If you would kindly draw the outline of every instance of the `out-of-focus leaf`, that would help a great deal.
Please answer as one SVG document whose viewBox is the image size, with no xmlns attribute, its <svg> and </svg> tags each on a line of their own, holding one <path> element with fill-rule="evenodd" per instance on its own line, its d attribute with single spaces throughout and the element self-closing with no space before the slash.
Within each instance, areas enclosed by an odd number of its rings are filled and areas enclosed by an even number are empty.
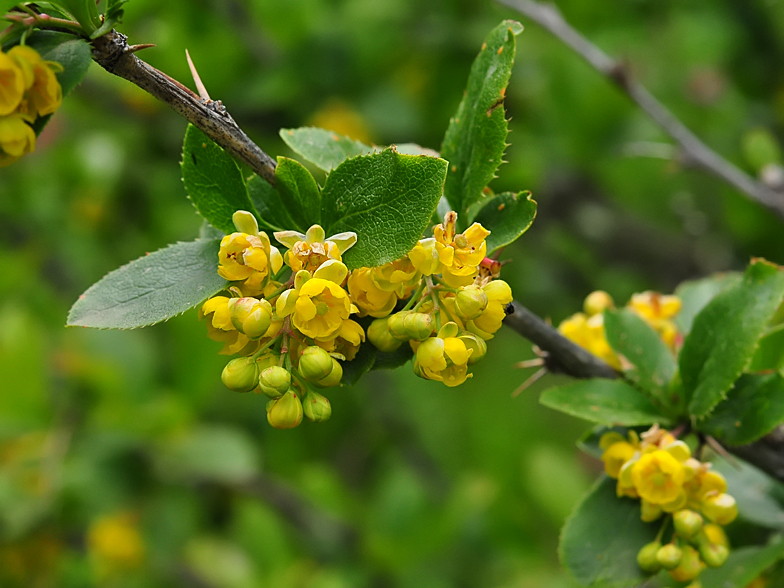
<svg viewBox="0 0 784 588">
<path fill-rule="evenodd" d="M 394 369 L 403 365 L 413 357 L 413 351 L 409 345 L 403 344 L 395 352 L 383 352 L 377 351 L 375 360 L 372 370 L 387 369 Z"/>
<path fill-rule="evenodd" d="M 715 296 L 723 290 L 733 285 L 742 279 L 742 274 L 735 272 L 728 272 L 700 279 L 683 282 L 676 289 L 675 294 L 682 300 L 682 308 L 674 320 L 680 332 L 686 336 L 691 330 L 694 318 Z"/>
<path fill-rule="evenodd" d="M 767 371 L 778 371 L 784 369 L 784 324 L 779 324 L 759 340 L 758 347 L 747 370 L 753 373 Z"/>
<path fill-rule="evenodd" d="M 760 546 L 744 547 L 730 550 L 729 558 L 720 568 L 708 569 L 701 574 L 700 579 L 703 586 L 713 588 L 745 588 L 763 572 L 784 557 L 784 538 L 779 535 L 775 535 L 766 546 Z"/>
<path fill-rule="evenodd" d="M 784 296 L 784 272 L 780 267 L 763 260 L 753 260 L 744 274 L 743 279 L 714 297 L 695 318 L 691 332 L 686 338 L 679 356 L 680 373 L 684 389 L 690 401 L 689 413 L 698 418 L 703 418 L 721 401 L 750 362 L 760 339 Z"/>
<path fill-rule="evenodd" d="M 372 369 L 376 358 L 377 350 L 369 341 L 361 344 L 356 356 L 353 360 L 341 362 L 343 369 L 343 377 L 341 382 L 346 385 L 353 385 L 366 373 Z"/>
<path fill-rule="evenodd" d="M 87 290 L 72 307 L 66 325 L 100 328 L 129 329 L 151 325 L 183 313 L 226 287 L 227 282 L 217 274 L 219 239 L 174 244 L 133 261 L 111 272 Z"/>
<path fill-rule="evenodd" d="M 736 498 L 740 518 L 744 520 L 766 528 L 779 529 L 784 529 L 784 507 L 773 496 L 784 489 L 782 484 L 756 468 L 736 458 L 732 463 L 724 459 L 714 461 L 714 468 L 724 476 L 727 482 L 727 492 Z"/>
<path fill-rule="evenodd" d="M 531 193 L 526 191 L 516 194 L 508 192 L 500 194 L 488 200 L 473 219 L 491 232 L 487 239 L 487 251 L 488 255 L 496 250 L 513 242 L 529 229 L 535 218 L 538 204 L 531 197 Z"/>
<path fill-rule="evenodd" d="M 728 394 L 726 400 L 719 403 L 710 415 L 700 426 L 700 430 L 710 434 L 718 439 L 731 445 L 743 445 L 753 442 L 771 431 L 784 420 L 784 377 L 777 373 L 766 375 L 754 375 L 746 374 L 740 377 Z"/>
<path fill-rule="evenodd" d="M 646 544 L 653 541 L 660 525 L 641 522 L 639 501 L 616 497 L 616 481 L 603 476 L 567 520 L 561 535 L 559 550 L 562 563 L 575 578 L 584 585 L 611 588 L 629 588 L 640 585 L 646 578 L 636 561 L 637 552 Z"/>
<path fill-rule="evenodd" d="M 183 180 L 188 196 L 201 216 L 216 228 L 227 234 L 235 232 L 232 216 L 237 210 L 245 210 L 258 216 L 250 200 L 245 182 L 239 169 L 233 158 L 195 126 L 189 124 L 185 135 L 181 168 Z"/>
<path fill-rule="evenodd" d="M 441 154 L 450 164 L 444 192 L 454 211 L 464 215 L 469 207 L 481 198 L 484 189 L 493 178 L 502 161 L 508 129 L 504 106 L 505 94 L 515 56 L 515 35 L 521 33 L 524 27 L 518 22 L 507 20 L 497 26 L 488 36 L 471 68 L 464 96 L 455 115 L 451 120 L 444 138 Z"/>
<path fill-rule="evenodd" d="M 671 406 L 671 401 L 667 393 L 668 388 L 677 370 L 677 364 L 672 353 L 656 332 L 635 313 L 627 309 L 607 310 L 604 314 L 604 322 L 607 339 L 614 351 L 624 356 L 635 368 L 626 372 L 628 377 L 654 398 L 665 406 Z"/>
<path fill-rule="evenodd" d="M 424 156 L 400 155 L 390 148 L 382 152 L 348 159 L 331 172 L 326 181 L 322 195 L 322 223 L 328 235 L 349 231 L 357 232 L 358 242 L 342 256 L 349 269 L 361 267 L 375 267 L 402 257 L 412 249 L 427 227 L 440 198 L 446 173 L 447 162 L 442 159 Z"/>
<path fill-rule="evenodd" d="M 288 212 L 278 191 L 265 180 L 254 174 L 247 180 L 247 187 L 250 199 L 259 215 L 260 224 L 274 231 L 293 230 L 298 226 Z"/>
<path fill-rule="evenodd" d="M 295 160 L 283 157 L 278 157 L 278 164 L 275 171 L 276 183 L 276 189 L 285 208 L 296 224 L 285 228 L 291 230 L 298 229 L 304 233 L 312 225 L 321 223 L 321 194 L 318 185 L 313 177 L 305 167 Z"/>
<path fill-rule="evenodd" d="M 605 425 L 614 425 L 633 426 L 667 422 L 668 418 L 641 392 L 621 380 L 597 379 L 590 379 L 577 381 L 545 390 L 540 397 L 540 402 L 544 405 L 579 418 Z"/>
<path fill-rule="evenodd" d="M 372 153 L 374 148 L 334 132 L 314 127 L 304 127 L 295 129 L 281 129 L 279 133 L 284 142 L 294 151 L 321 169 L 328 172 L 340 165 L 346 159 L 360 155 Z"/>
</svg>

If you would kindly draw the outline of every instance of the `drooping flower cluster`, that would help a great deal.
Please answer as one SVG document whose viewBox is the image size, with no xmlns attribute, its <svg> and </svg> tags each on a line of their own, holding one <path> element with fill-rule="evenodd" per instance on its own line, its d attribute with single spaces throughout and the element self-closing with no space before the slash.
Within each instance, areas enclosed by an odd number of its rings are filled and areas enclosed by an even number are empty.
<svg viewBox="0 0 784 588">
<path fill-rule="evenodd" d="M 594 291 L 584 300 L 584 312 L 577 313 L 561 322 L 558 329 L 564 336 L 598 357 L 616 369 L 621 369 L 621 361 L 610 346 L 606 338 L 603 310 L 614 308 L 614 302 L 611 296 L 603 291 Z M 633 294 L 626 307 L 638 315 L 656 331 L 671 350 L 675 351 L 681 343 L 681 336 L 673 320 L 680 310 L 682 305 L 681 300 L 676 296 L 647 291 Z"/>
<path fill-rule="evenodd" d="M 39 118 L 53 113 L 59 108 L 62 100 L 62 90 L 55 74 L 63 69 L 59 63 L 43 60 L 36 50 L 28 46 L 18 44 L 6 53 L 0 51 L 0 167 L 8 166 L 23 156 L 34 151 L 36 136 L 31 125 Z"/>
<path fill-rule="evenodd" d="M 672 578 L 680 582 L 694 581 L 706 566 L 719 567 L 725 562 L 729 554 L 729 543 L 722 527 L 732 522 L 737 516 L 737 506 L 734 498 L 726 493 L 727 485 L 722 475 L 712 470 L 710 464 L 701 462 L 693 457 L 689 446 L 655 425 L 640 437 L 632 430 L 626 438 L 615 432 L 605 433 L 599 442 L 603 452 L 602 458 L 607 475 L 617 480 L 617 496 L 622 497 L 639 498 L 641 502 L 641 519 L 646 522 L 652 522 L 666 516 L 662 529 L 655 541 L 643 547 L 638 554 L 638 563 L 645 572 L 654 573 L 666 568 Z M 662 536 L 671 519 L 674 527 L 669 543 L 662 544 Z"/>
<path fill-rule="evenodd" d="M 276 428 L 297 427 L 305 416 L 314 421 L 326 420 L 331 414 L 330 402 L 318 391 L 341 383 L 344 362 L 353 360 L 365 338 L 381 352 L 395 352 L 406 342 L 414 352 L 413 370 L 418 376 L 456 386 L 470 377 L 468 366 L 484 358 L 487 340 L 499 329 L 512 296 L 508 284 L 496 278 L 501 264 L 485 258 L 487 231 L 476 222 L 463 233 L 456 233 L 457 214 L 450 212 L 434 230 L 434 237 L 421 239 L 407 256 L 379 267 L 348 270 L 341 255 L 357 242 L 356 233 L 344 233 L 327 238 L 323 229 L 315 224 L 304 234 L 293 231 L 275 232 L 274 238 L 287 249 L 283 255 L 259 229 L 254 216 L 239 210 L 233 218 L 237 231 L 221 239 L 218 274 L 232 283 L 226 292 L 208 299 L 201 308 L 201 316 L 207 319 L 208 336 L 224 344 L 221 354 L 241 356 L 229 362 L 221 375 L 225 385 L 234 391 L 263 393 L 271 398 L 267 406 L 268 421 Z M 371 317 L 367 331 L 351 317 Z"/>
</svg>

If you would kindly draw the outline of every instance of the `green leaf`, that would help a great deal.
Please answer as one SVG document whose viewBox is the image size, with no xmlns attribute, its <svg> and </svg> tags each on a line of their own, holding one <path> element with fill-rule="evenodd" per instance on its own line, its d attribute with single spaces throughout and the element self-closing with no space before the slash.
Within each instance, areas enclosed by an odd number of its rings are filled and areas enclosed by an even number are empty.
<svg viewBox="0 0 784 588">
<path fill-rule="evenodd" d="M 397 154 L 392 148 L 382 152 L 348 159 L 332 171 L 327 178 L 322 195 L 322 223 L 328 235 L 349 231 L 357 232 L 358 242 L 342 256 L 349 269 L 361 267 L 375 267 L 402 257 L 412 249 L 427 227 L 440 198 L 446 173 L 447 162 L 438 158 Z"/>
<path fill-rule="evenodd" d="M 728 394 L 726 400 L 719 403 L 711 414 L 698 428 L 703 431 L 730 445 L 744 445 L 752 442 L 769 433 L 779 424 L 784 421 L 784 379 L 779 373 L 766 375 L 742 375 Z"/>
<path fill-rule="evenodd" d="M 402 366 L 410 360 L 414 354 L 409 344 L 403 344 L 395 352 L 382 352 L 378 351 L 376 354 L 376 360 L 371 370 L 390 369 L 395 369 Z"/>
<path fill-rule="evenodd" d="M 603 476 L 567 520 L 560 538 L 559 552 L 562 563 L 581 584 L 606 588 L 622 588 L 638 586 L 647 577 L 638 566 L 636 559 L 637 552 L 646 544 L 654 540 L 660 524 L 643 523 L 640 518 L 640 504 L 637 500 L 616 497 L 616 480 Z"/>
<path fill-rule="evenodd" d="M 580 380 L 561 386 L 551 388 L 544 391 L 540 398 L 541 404 L 573 416 L 601 424 L 631 426 L 661 423 L 669 421 L 644 394 L 623 381 L 597 378 L 597 379 Z"/>
<path fill-rule="evenodd" d="M 350 386 L 356 384 L 360 377 L 372 369 L 376 358 L 377 350 L 371 343 L 367 342 L 361 344 L 356 356 L 353 360 L 341 362 L 343 369 L 343 376 L 341 383 Z"/>
<path fill-rule="evenodd" d="M 606 433 L 611 432 L 615 432 L 626 437 L 628 429 L 625 427 L 609 427 L 601 425 L 596 425 L 589 429 L 577 440 L 576 445 L 581 451 L 600 460 L 604 451 L 600 446 L 601 437 Z"/>
<path fill-rule="evenodd" d="M 784 508 L 773 496 L 777 493 L 781 493 L 784 486 L 761 471 L 745 462 L 735 458 L 731 461 L 724 459 L 716 460 L 713 467 L 726 478 L 727 486 L 727 492 L 737 500 L 740 519 L 766 528 L 784 530 Z"/>
<path fill-rule="evenodd" d="M 0 0 L 0 13 L 4 14 L 10 11 L 14 7 L 21 3 L 19 0 Z"/>
<path fill-rule="evenodd" d="M 779 535 L 775 535 L 766 546 L 758 547 L 743 547 L 731 550 L 729 557 L 721 568 L 707 569 L 700 575 L 701 584 L 707 588 L 745 588 L 759 575 L 784 557 L 784 538 Z"/>
<path fill-rule="evenodd" d="M 730 272 L 715 275 L 707 278 L 683 282 L 677 287 L 675 294 L 682 300 L 682 308 L 674 320 L 678 329 L 682 334 L 687 335 L 691 330 L 694 318 L 718 293 L 742 280 L 742 274 L 735 272 Z"/>
<path fill-rule="evenodd" d="M 698 418 L 703 418 L 720 402 L 750 362 L 760 339 L 784 296 L 784 272 L 780 267 L 763 260 L 754 260 L 744 274 L 743 279 L 714 297 L 695 318 L 691 332 L 685 340 L 679 356 L 680 373 L 686 397 L 690 398 L 689 413 Z"/>
<path fill-rule="evenodd" d="M 304 127 L 295 129 L 281 129 L 279 133 L 284 142 L 294 151 L 321 169 L 328 172 L 335 168 L 346 159 L 374 152 L 374 148 L 334 132 L 319 128 L 311 127 Z"/>
<path fill-rule="evenodd" d="M 497 195 L 486 202 L 473 220 L 479 223 L 491 232 L 487 239 L 487 251 L 488 255 L 496 250 L 513 242 L 529 229 L 535 218 L 538 204 L 531 197 L 531 193 L 526 191 L 518 194 L 508 192 Z"/>
<path fill-rule="evenodd" d="M 784 324 L 779 324 L 759 340 L 758 347 L 748 368 L 749 372 L 777 371 L 784 370 Z"/>
<path fill-rule="evenodd" d="M 451 120 L 444 138 L 441 154 L 449 163 L 449 172 L 445 187 L 445 195 L 454 210 L 460 214 L 465 214 L 469 207 L 481 198 L 484 189 L 493 178 L 502 161 L 508 130 L 503 105 L 506 88 L 510 77 L 515 54 L 515 36 L 523 30 L 522 24 L 506 19 L 489 34 L 471 68 L 464 96 L 455 115 Z"/>
<path fill-rule="evenodd" d="M 213 240 L 178 243 L 144 256 L 111 272 L 87 290 L 72 307 L 66 325 L 100 328 L 131 329 L 155 324 L 185 312 L 226 287 L 227 282 L 217 275 L 219 240 Z"/>
<path fill-rule="evenodd" d="M 615 352 L 624 356 L 635 368 L 626 372 L 627 377 L 665 406 L 672 406 L 667 390 L 677 370 L 677 365 L 673 354 L 660 337 L 639 315 L 627 309 L 604 311 L 604 325 L 608 342 Z"/>
<path fill-rule="evenodd" d="M 250 200 L 245 182 L 239 169 L 233 158 L 195 126 L 188 124 L 183 145 L 182 175 L 187 194 L 200 215 L 216 228 L 227 234 L 236 232 L 231 216 L 238 210 L 245 210 L 258 216 Z"/>
<path fill-rule="evenodd" d="M 413 143 L 394 144 L 395 149 L 398 153 L 412 155 L 424 155 L 434 157 L 440 157 L 439 152 Z"/>
<path fill-rule="evenodd" d="M 295 160 L 283 157 L 277 157 L 278 164 L 275 171 L 276 187 L 283 205 L 296 224 L 288 229 L 298 229 L 303 233 L 311 226 L 315 224 L 321 224 L 321 196 L 319 187 L 312 175 L 304 166 Z"/>
<path fill-rule="evenodd" d="M 247 187 L 250 199 L 257 212 L 260 226 L 276 231 L 293 230 L 296 224 L 289 214 L 277 189 L 260 177 L 254 174 L 247 181 Z"/>
</svg>

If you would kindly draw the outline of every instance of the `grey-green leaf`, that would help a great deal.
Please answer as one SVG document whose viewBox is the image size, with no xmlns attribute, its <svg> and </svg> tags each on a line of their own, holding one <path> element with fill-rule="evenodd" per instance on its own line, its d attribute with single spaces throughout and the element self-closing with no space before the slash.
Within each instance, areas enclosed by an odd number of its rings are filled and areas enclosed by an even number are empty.
<svg viewBox="0 0 784 588">
<path fill-rule="evenodd" d="M 111 272 L 87 290 L 71 308 L 67 322 L 68 326 L 120 329 L 131 329 L 155 324 L 185 312 L 226 287 L 227 282 L 217 275 L 219 240 L 215 239 L 174 244 L 138 259 Z"/>
<path fill-rule="evenodd" d="M 313 127 L 304 127 L 295 129 L 280 129 L 280 136 L 289 147 L 298 154 L 321 169 L 328 172 L 335 168 L 346 159 L 360 155 L 372 153 L 374 148 L 329 130 Z"/>
<path fill-rule="evenodd" d="M 598 379 L 577 380 L 575 382 L 545 390 L 539 400 L 544 405 L 567 414 L 593 422 L 606 425 L 636 426 L 667 422 L 668 418 L 641 392 L 622 380 Z"/>
<path fill-rule="evenodd" d="M 275 171 L 276 181 L 276 189 L 285 208 L 296 224 L 292 227 L 285 227 L 289 229 L 298 229 L 304 233 L 311 226 L 315 224 L 321 224 L 321 194 L 317 183 L 309 171 L 301 164 L 295 160 L 283 157 L 277 157 L 278 164 Z"/>
<path fill-rule="evenodd" d="M 239 169 L 232 157 L 205 135 L 201 130 L 189 124 L 185 135 L 181 168 L 184 185 L 188 195 L 200 215 L 216 228 L 227 234 L 235 232 L 231 216 L 238 210 L 245 210 L 257 214 L 250 200 L 245 182 Z"/>
<path fill-rule="evenodd" d="M 298 227 L 288 212 L 277 189 L 263 179 L 254 174 L 247 181 L 247 187 L 250 199 L 259 215 L 259 223 L 262 228 L 268 228 L 274 231 L 293 230 Z"/>
<path fill-rule="evenodd" d="M 490 254 L 500 248 L 510 244 L 526 232 L 533 222 L 537 212 L 537 203 L 531 197 L 531 193 L 527 191 L 516 194 L 509 192 L 500 194 L 487 201 L 473 220 L 479 223 L 491 232 L 487 239 L 487 252 Z"/>
<path fill-rule="evenodd" d="M 727 484 L 727 492 L 736 499 L 740 518 L 746 521 L 766 528 L 784 530 L 784 507 L 774 496 L 782 496 L 784 486 L 761 471 L 745 462 L 735 459 L 731 462 L 725 459 L 719 459 L 714 462 L 714 468 L 725 477 Z"/>
<path fill-rule="evenodd" d="M 673 354 L 655 331 L 635 313 L 627 309 L 605 311 L 604 318 L 605 330 L 608 342 L 615 352 L 624 356 L 635 367 L 625 373 L 628 377 L 655 400 L 668 407 L 672 405 L 667 390 L 677 370 L 677 364 Z"/>
<path fill-rule="evenodd" d="M 698 428 L 703 431 L 730 445 L 744 445 L 752 442 L 771 432 L 775 427 L 784 421 L 784 377 L 777 373 L 765 375 L 743 374 L 729 393 L 726 399 L 718 404 L 712 413 Z"/>
<path fill-rule="evenodd" d="M 721 401 L 750 362 L 760 340 L 784 296 L 784 271 L 778 266 L 759 259 L 753 261 L 744 274 L 743 279 L 716 295 L 695 318 L 691 332 L 686 338 L 679 356 L 680 373 L 685 393 L 689 399 L 689 413 L 698 418 L 703 418 Z"/>
<path fill-rule="evenodd" d="M 328 235 L 349 231 L 357 232 L 358 242 L 342 256 L 349 269 L 361 267 L 375 267 L 402 257 L 412 249 L 427 227 L 440 198 L 446 173 L 447 162 L 442 159 L 424 156 L 401 155 L 391 148 L 381 152 L 348 159 L 329 174 L 322 193 L 322 223 Z"/>
<path fill-rule="evenodd" d="M 559 552 L 562 563 L 582 585 L 606 588 L 629 588 L 640 585 L 647 577 L 638 566 L 636 559 L 637 552 L 645 545 L 654 540 L 660 524 L 643 523 L 640 518 L 640 501 L 616 497 L 615 480 L 603 476 L 567 520 L 560 538 Z"/>
<path fill-rule="evenodd" d="M 763 572 L 784 557 L 784 538 L 780 535 L 775 535 L 766 546 L 759 547 L 755 546 L 743 547 L 731 550 L 728 560 L 719 568 L 707 569 L 701 574 L 700 579 L 703 586 L 713 588 L 745 588 Z"/>
<path fill-rule="evenodd" d="M 453 209 L 464 216 L 470 206 L 481 198 L 483 190 L 493 178 L 502 161 L 508 129 L 503 106 L 506 88 L 510 77 L 515 54 L 515 36 L 523 30 L 522 24 L 507 19 L 496 27 L 488 36 L 471 68 L 465 94 L 454 117 L 450 121 L 441 150 L 441 156 L 449 162 L 449 171 L 445 188 L 445 194 Z"/>
</svg>

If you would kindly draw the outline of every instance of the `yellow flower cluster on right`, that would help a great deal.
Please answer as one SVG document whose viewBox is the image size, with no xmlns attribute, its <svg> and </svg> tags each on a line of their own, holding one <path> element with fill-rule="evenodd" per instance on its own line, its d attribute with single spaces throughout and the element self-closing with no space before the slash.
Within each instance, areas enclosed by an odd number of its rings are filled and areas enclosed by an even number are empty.
<svg viewBox="0 0 784 588">
<path fill-rule="evenodd" d="M 710 465 L 694 458 L 688 445 L 667 431 L 655 426 L 639 437 L 631 430 L 626 438 L 615 432 L 605 433 L 599 442 L 603 452 L 602 459 L 607 475 L 617 480 L 617 496 L 622 497 L 639 498 L 641 502 L 641 519 L 646 522 L 652 522 L 664 516 L 668 517 L 656 540 L 642 548 L 638 554 L 638 563 L 645 572 L 654 573 L 664 568 L 675 581 L 684 582 L 695 580 L 706 566 L 717 567 L 723 565 L 729 554 L 729 543 L 722 527 L 732 522 L 738 514 L 735 498 L 726 493 L 727 485 L 722 475 L 710 469 Z M 664 545 L 660 539 L 671 518 L 674 528 L 670 542 Z"/>
<path fill-rule="evenodd" d="M 621 361 L 610 346 L 606 338 L 603 311 L 615 307 L 612 297 L 604 291 L 594 291 L 586 297 L 584 304 L 584 312 L 577 313 L 561 322 L 557 329 L 563 336 L 600 358 L 615 369 L 621 369 Z M 673 320 L 680 310 L 682 305 L 681 301 L 677 296 L 660 294 L 655 292 L 648 291 L 634 294 L 628 303 L 626 308 L 634 312 L 654 329 L 671 350 L 675 351 L 680 344 L 682 338 Z"/>
<path fill-rule="evenodd" d="M 36 119 L 53 113 L 60 107 L 62 100 L 62 90 L 55 74 L 64 70 L 59 63 L 43 60 L 36 50 L 28 46 L 18 44 L 6 53 L 0 51 L 0 167 L 8 166 L 23 156 L 34 151 L 36 139 L 35 133 L 31 125 Z"/>
</svg>

